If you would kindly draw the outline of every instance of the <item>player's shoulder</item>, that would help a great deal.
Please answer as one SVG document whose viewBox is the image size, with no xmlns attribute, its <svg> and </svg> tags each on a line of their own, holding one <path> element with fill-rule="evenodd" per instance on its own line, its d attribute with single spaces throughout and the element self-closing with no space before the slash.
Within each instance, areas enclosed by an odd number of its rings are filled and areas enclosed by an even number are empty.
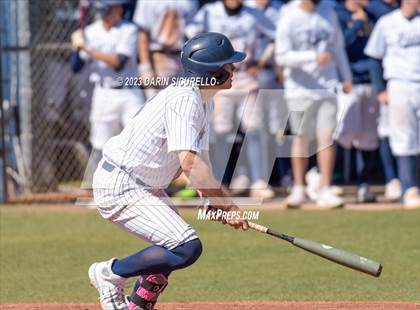
<svg viewBox="0 0 420 310">
<path fill-rule="evenodd" d="M 288 24 L 294 20 L 295 20 L 296 16 L 300 14 L 301 13 L 298 6 L 298 2 L 297 0 L 293 0 L 293 1 L 283 5 L 279 13 L 278 22 L 280 24 Z"/>
<path fill-rule="evenodd" d="M 286 3 L 282 6 L 282 12 L 290 12 L 295 9 L 298 8 L 300 1 L 298 0 L 293 0 Z"/>
<path fill-rule="evenodd" d="M 102 21 L 101 19 L 97 19 L 97 20 L 90 24 L 86 26 L 84 30 L 86 36 L 87 35 L 94 35 L 102 31 Z"/>
<path fill-rule="evenodd" d="M 383 30 L 392 28 L 394 24 L 398 24 L 399 22 L 403 20 L 403 17 L 400 10 L 398 9 L 397 9 L 386 14 L 379 18 L 376 24 L 375 23 L 375 28 L 378 28 Z"/>
<path fill-rule="evenodd" d="M 299 7 L 299 0 L 293 0 L 289 2 L 283 5 L 282 5 L 280 13 L 280 18 L 285 19 L 291 18 L 290 17 L 291 15 L 295 15 L 301 12 L 300 8 Z"/>
<path fill-rule="evenodd" d="M 399 8 L 386 14 L 379 18 L 378 23 L 382 23 L 383 24 L 394 21 L 398 21 L 404 19 Z"/>
<path fill-rule="evenodd" d="M 165 93 L 166 91 L 165 97 L 168 102 L 180 101 L 184 100 L 186 101 L 199 102 L 200 100 L 200 92 L 198 87 L 194 85 L 185 85 L 185 83 L 173 83 L 164 89 Z"/>
<path fill-rule="evenodd" d="M 136 32 L 138 30 L 138 26 L 135 24 L 129 21 L 125 20 L 121 20 L 117 23 L 116 27 L 120 29 L 121 31 L 125 31 Z"/>
<path fill-rule="evenodd" d="M 200 8 L 200 11 L 207 12 L 211 14 L 221 14 L 225 11 L 222 1 L 216 1 L 218 2 L 213 2 L 207 3 Z"/>
</svg>

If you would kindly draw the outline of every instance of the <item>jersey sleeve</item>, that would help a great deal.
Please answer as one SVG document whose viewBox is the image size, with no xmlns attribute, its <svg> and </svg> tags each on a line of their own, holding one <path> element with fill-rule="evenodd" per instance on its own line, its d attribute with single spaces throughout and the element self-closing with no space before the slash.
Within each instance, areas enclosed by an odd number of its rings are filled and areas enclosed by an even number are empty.
<svg viewBox="0 0 420 310">
<path fill-rule="evenodd" d="M 366 46 L 364 50 L 364 52 L 366 55 L 376 59 L 381 59 L 384 57 L 386 50 L 386 45 L 384 33 L 383 28 L 383 19 L 380 19 L 376 25 L 375 26 L 373 30 Z"/>
<path fill-rule="evenodd" d="M 167 103 L 165 111 L 165 127 L 167 139 L 168 152 L 185 150 L 189 150 L 199 152 L 204 149 L 203 147 L 204 141 L 203 137 L 206 131 L 204 114 L 200 108 L 199 104 L 195 98 L 191 96 L 181 96 L 174 100 Z"/>
<path fill-rule="evenodd" d="M 196 1 L 185 0 L 179 4 L 183 6 L 182 7 L 184 14 L 186 24 L 189 24 L 192 20 L 196 14 L 198 10 L 198 2 Z"/>
<path fill-rule="evenodd" d="M 139 0 L 135 10 L 133 18 L 133 22 L 142 30 L 148 32 L 150 31 L 150 18 L 152 18 L 152 12 L 150 12 L 150 7 L 147 3 L 151 1 L 145 0 Z"/>
<path fill-rule="evenodd" d="M 84 30 L 85 43 L 89 46 L 91 46 L 93 43 L 95 35 L 95 24 L 89 24 Z M 79 53 L 80 58 L 85 61 L 88 61 L 92 59 L 92 58 L 88 53 L 83 50 L 80 50 Z"/>
<path fill-rule="evenodd" d="M 115 53 L 124 55 L 128 57 L 130 57 L 134 55 L 136 55 L 137 47 L 137 42 L 138 34 L 137 29 L 134 25 L 130 24 L 123 30 L 125 31 L 121 31 L 121 37 L 116 47 Z"/>
<path fill-rule="evenodd" d="M 336 14 L 333 11 L 331 15 L 331 20 L 334 30 L 334 52 L 339 73 L 342 81 L 347 80 L 352 80 L 352 75 L 347 55 L 346 53 L 344 40 L 342 31 Z"/>
<path fill-rule="evenodd" d="M 275 41 L 275 59 L 277 63 L 282 66 L 289 67 L 298 67 L 307 63 L 314 62 L 316 58 L 316 51 L 297 51 L 293 50 L 293 46 L 292 41 L 290 34 L 290 25 L 286 16 L 282 16 L 277 26 L 276 38 Z"/>
</svg>

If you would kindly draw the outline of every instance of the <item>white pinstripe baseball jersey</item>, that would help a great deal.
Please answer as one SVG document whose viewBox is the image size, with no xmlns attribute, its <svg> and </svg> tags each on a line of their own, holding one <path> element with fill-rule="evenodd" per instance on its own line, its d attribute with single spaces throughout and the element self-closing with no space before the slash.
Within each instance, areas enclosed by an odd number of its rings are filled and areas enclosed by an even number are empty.
<svg viewBox="0 0 420 310">
<path fill-rule="evenodd" d="M 199 88 L 195 86 L 182 86 L 170 85 L 146 103 L 145 107 L 136 115 L 120 134 L 110 139 L 105 145 L 103 151 L 104 158 L 111 163 L 138 178 L 144 183 L 152 187 L 164 188 L 171 182 L 180 169 L 180 164 L 176 151 L 189 150 L 200 152 L 209 148 L 209 119 L 213 105 L 212 102 L 203 103 Z"/>
<path fill-rule="evenodd" d="M 170 249 L 172 249 L 184 243 L 197 238 L 195 230 L 180 217 L 177 210 L 163 189 L 141 189 L 131 176 L 120 169 L 115 168 L 110 172 L 102 168 L 104 161 L 103 159 L 99 164 L 94 176 L 93 185 L 95 201 L 98 207 L 98 210 L 103 217 L 116 224 L 125 230 L 151 243 Z"/>
</svg>

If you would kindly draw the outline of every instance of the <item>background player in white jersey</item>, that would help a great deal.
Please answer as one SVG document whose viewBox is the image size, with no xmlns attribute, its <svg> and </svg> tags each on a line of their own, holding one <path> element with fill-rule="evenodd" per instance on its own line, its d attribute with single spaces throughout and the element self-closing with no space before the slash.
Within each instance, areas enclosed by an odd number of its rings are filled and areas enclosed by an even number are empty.
<svg viewBox="0 0 420 310">
<path fill-rule="evenodd" d="M 420 66 L 419 58 L 420 52 L 420 0 L 403 0 L 400 8 L 380 18 L 373 31 L 365 50 L 366 54 L 377 59 L 382 59 L 384 70 L 384 77 L 387 81 L 387 93 L 389 108 L 390 132 L 390 141 L 392 152 L 397 158 L 398 172 L 403 192 L 403 203 L 406 208 L 420 208 L 420 197 L 418 188 L 419 176 L 417 165 L 420 153 Z"/>
<path fill-rule="evenodd" d="M 184 42 L 184 29 L 196 12 L 198 8 L 198 2 L 189 0 L 159 0 L 159 2 L 147 0 L 139 0 L 132 20 L 140 27 L 139 40 L 139 53 L 140 73 L 143 78 L 156 76 L 163 77 L 170 77 L 180 75 L 182 70 L 179 55 Z M 153 95 L 157 92 L 152 88 L 146 88 L 146 94 L 149 99 Z"/>
<path fill-rule="evenodd" d="M 235 124 L 239 121 L 245 134 L 244 148 L 247 156 L 252 184 L 251 189 L 251 195 L 266 198 L 274 197 L 274 192 L 268 187 L 264 177 L 262 151 L 262 147 L 259 133 L 263 125 L 263 110 L 261 104 L 257 104 L 255 99 L 258 91 L 259 85 L 254 73 L 257 62 L 255 51 L 257 49 L 258 37 L 266 36 L 273 41 L 275 34 L 275 28 L 273 23 L 258 10 L 244 5 L 242 0 L 225 0 L 208 4 L 202 7 L 194 18 L 191 24 L 187 26 L 186 32 L 187 38 L 202 32 L 213 31 L 223 33 L 231 40 L 236 49 L 246 50 L 248 55 L 246 61 L 239 67 L 231 90 L 220 92 L 215 98 L 215 108 L 213 123 L 216 144 L 215 151 L 213 152 L 216 176 L 222 180 L 232 147 L 233 142 L 230 138 L 236 134 Z"/>
<path fill-rule="evenodd" d="M 285 95 L 290 114 L 290 121 L 291 129 L 295 135 L 292 147 L 292 166 L 294 181 L 294 185 L 290 194 L 286 201 L 289 207 L 297 207 L 301 205 L 305 198 L 304 176 L 308 165 L 309 145 L 311 136 L 315 132 L 318 144 L 317 160 L 321 175 L 321 187 L 317 196 L 317 205 L 324 207 L 337 207 L 343 204 L 342 199 L 336 196 L 331 187 L 332 175 L 334 164 L 334 149 L 332 145 L 332 134 L 335 128 L 337 108 L 333 91 L 339 84 L 339 77 L 343 82 L 343 90 L 346 94 L 352 89 L 351 73 L 344 48 L 342 33 L 335 14 L 331 6 L 315 0 L 300 0 L 283 8 L 280 20 L 277 28 L 276 47 L 276 62 L 284 67 L 284 77 Z"/>
<path fill-rule="evenodd" d="M 372 83 L 377 95 L 378 102 L 380 103 L 379 111 L 378 132 L 380 146 L 379 151 L 382 163 L 382 166 L 386 183 L 384 196 L 387 201 L 398 201 L 401 197 L 401 185 L 398 178 L 397 167 L 395 156 L 392 153 L 389 142 L 389 136 L 390 132 L 389 123 L 388 101 L 386 89 L 386 82 L 383 77 L 383 70 L 381 60 L 371 58 L 374 68 L 372 79 Z M 400 0 L 371 0 L 365 8 L 370 17 L 372 17 L 375 23 L 379 20 L 379 18 L 399 8 L 399 4 Z"/>
<path fill-rule="evenodd" d="M 379 144 L 377 129 L 377 121 L 379 113 L 379 106 L 376 98 L 377 94 L 372 84 L 372 80 L 371 76 L 374 69 L 373 64 L 370 58 L 364 54 L 363 50 L 366 45 L 374 24 L 374 20 L 365 10 L 368 1 L 360 0 L 345 0 L 336 4 L 335 8 L 344 36 L 346 51 L 348 56 L 353 77 L 353 89 L 348 95 L 339 91 L 338 98 L 338 122 L 335 137 L 338 143 L 347 150 L 353 147 L 357 150 L 358 161 L 357 178 L 358 187 L 357 196 L 357 202 L 374 202 L 376 199 L 375 195 L 370 191 L 368 186 L 375 163 L 375 152 L 378 148 Z"/>
<path fill-rule="evenodd" d="M 90 81 L 95 84 L 93 94 L 90 118 L 91 128 L 90 138 L 93 149 L 93 156 L 95 164 L 99 161 L 103 146 L 107 140 L 118 133 L 144 104 L 143 94 L 140 89 L 123 89 L 123 82 L 126 77 L 137 77 L 137 27 L 130 22 L 122 20 L 123 5 L 127 0 L 96 0 L 94 4 L 101 18 L 86 27 L 84 31 L 78 30 L 72 34 L 72 46 L 78 51 L 75 71 L 80 70 L 84 62 L 88 62 L 91 66 L 91 72 Z"/>
<path fill-rule="evenodd" d="M 277 66 L 274 60 L 274 39 L 261 33 L 256 39 L 254 46 L 254 54 L 255 64 L 250 71 L 258 83 L 258 93 L 256 104 L 262 108 L 262 118 L 265 125 L 260 130 L 262 145 L 260 152 L 262 153 L 263 163 L 269 163 L 263 166 L 265 173 L 270 173 L 273 167 L 269 165 L 275 161 L 276 153 L 282 154 L 283 143 L 277 145 L 276 142 L 282 142 L 280 135 L 277 140 L 273 138 L 284 128 L 283 115 L 287 117 L 287 111 L 280 90 L 283 86 L 281 82 L 282 78 L 282 72 L 281 67 Z M 284 2 L 270 0 L 246 0 L 244 4 L 257 9 L 275 25 L 276 25 L 280 17 L 281 8 Z M 277 162 L 280 168 L 278 169 L 280 174 L 286 181 L 289 177 L 287 174 L 288 164 L 288 160 L 281 158 Z M 240 188 L 245 186 L 239 183 L 250 184 L 248 178 L 243 181 L 239 179 L 244 177 L 242 176 L 235 178 L 240 181 L 236 186 Z M 257 190 L 257 195 L 261 192 Z"/>
<path fill-rule="evenodd" d="M 194 229 L 182 219 L 164 189 L 182 170 L 187 175 L 192 185 L 210 200 L 211 204 L 226 211 L 235 211 L 239 210 L 220 188 L 220 185 L 212 175 L 208 154 L 209 136 L 208 117 L 212 109 L 211 97 L 220 89 L 227 89 L 231 87 L 234 63 L 242 61 L 245 57 L 245 53 L 235 51 L 227 37 L 218 33 L 206 33 L 197 36 L 188 41 L 183 48 L 181 58 L 184 69 L 189 76 L 215 78 L 217 82 L 216 86 L 178 85 L 174 84 L 161 91 L 139 112 L 122 132 L 108 141 L 104 148 L 103 157 L 95 173 L 93 183 L 95 201 L 102 216 L 153 245 L 127 257 L 93 264 L 89 269 L 89 275 L 92 285 L 98 289 L 103 309 L 152 309 L 158 296 L 167 285 L 169 275 L 172 271 L 186 267 L 194 263 L 201 254 L 202 246 Z M 129 277 L 141 277 L 134 290 L 128 308 L 125 302 L 122 290 Z M 230 225 L 239 228 L 248 229 L 247 221 L 235 218 L 226 222 Z"/>
</svg>

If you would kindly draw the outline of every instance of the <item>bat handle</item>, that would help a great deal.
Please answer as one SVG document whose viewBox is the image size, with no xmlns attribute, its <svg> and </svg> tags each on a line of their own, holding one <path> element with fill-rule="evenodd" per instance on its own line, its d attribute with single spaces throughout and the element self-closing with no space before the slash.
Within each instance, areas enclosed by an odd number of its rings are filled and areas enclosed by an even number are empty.
<svg viewBox="0 0 420 310">
<path fill-rule="evenodd" d="M 264 233 L 267 233 L 268 229 L 267 227 L 251 222 L 248 222 L 249 227 L 254 230 L 257 231 Z"/>
<path fill-rule="evenodd" d="M 277 232 L 269 228 L 252 222 L 248 222 L 249 227 L 254 230 L 260 232 L 268 234 L 286 241 L 293 243 L 293 242 L 295 238 L 286 234 Z"/>
</svg>

